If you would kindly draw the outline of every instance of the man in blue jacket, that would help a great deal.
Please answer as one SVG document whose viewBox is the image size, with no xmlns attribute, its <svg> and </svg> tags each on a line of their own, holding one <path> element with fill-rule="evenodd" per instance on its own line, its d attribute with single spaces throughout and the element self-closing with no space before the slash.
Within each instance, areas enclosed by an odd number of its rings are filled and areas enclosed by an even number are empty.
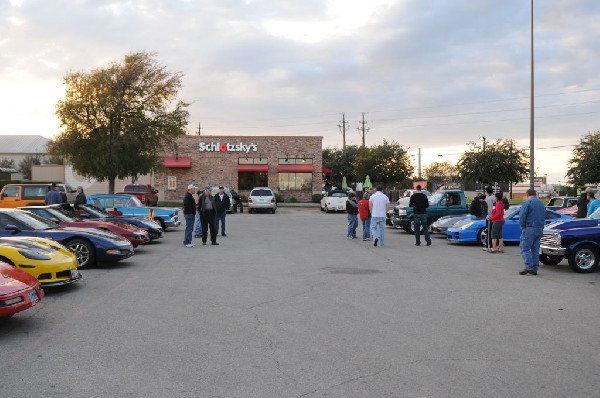
<svg viewBox="0 0 600 398">
<path fill-rule="evenodd" d="M 519 221 L 521 230 L 520 247 L 520 251 L 526 267 L 518 273 L 521 275 L 537 275 L 539 264 L 539 257 L 540 241 L 542 236 L 545 223 L 545 216 L 546 208 L 537 197 L 537 192 L 533 189 L 528 189 L 527 194 L 528 198 L 523 204 L 520 210 Z"/>
</svg>

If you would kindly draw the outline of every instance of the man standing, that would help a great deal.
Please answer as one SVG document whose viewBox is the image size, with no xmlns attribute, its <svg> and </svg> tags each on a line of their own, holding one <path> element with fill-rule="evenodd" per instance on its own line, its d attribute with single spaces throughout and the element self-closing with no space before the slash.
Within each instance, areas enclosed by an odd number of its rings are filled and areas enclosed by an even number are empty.
<svg viewBox="0 0 600 398">
<path fill-rule="evenodd" d="M 588 205 L 587 214 L 588 219 L 592 213 L 597 210 L 600 206 L 600 200 L 596 199 L 595 200 L 595 195 L 593 191 L 591 190 L 587 192 Z"/>
<path fill-rule="evenodd" d="M 196 205 L 195 200 L 193 196 L 197 188 L 195 185 L 191 184 L 187 186 L 187 191 L 184 197 L 183 202 L 183 212 L 185 220 L 185 227 L 184 240 L 183 242 L 184 246 L 190 248 L 194 246 L 192 242 L 192 235 L 196 212 Z"/>
<path fill-rule="evenodd" d="M 211 245 L 220 245 L 216 242 L 217 236 L 215 225 L 216 213 L 216 205 L 214 197 L 212 196 L 210 187 L 205 187 L 204 193 L 199 197 L 198 204 L 198 213 L 199 211 L 202 225 L 202 239 L 203 245 L 206 245 L 208 233 L 209 228 L 210 229 Z"/>
<path fill-rule="evenodd" d="M 527 199 L 523 204 L 520 210 L 519 223 L 522 231 L 520 241 L 520 251 L 526 267 L 518 273 L 521 275 L 528 275 L 526 274 L 536 275 L 539 267 L 539 258 L 540 240 L 542 236 L 545 222 L 545 215 L 546 209 L 544 205 L 537 197 L 537 192 L 533 189 L 527 190 Z"/>
<path fill-rule="evenodd" d="M 415 245 L 420 247 L 420 236 L 421 226 L 423 226 L 425 239 L 427 247 L 431 245 L 431 239 L 429 234 L 427 218 L 427 210 L 429 203 L 427 196 L 421 192 L 421 185 L 417 185 L 415 193 L 410 197 L 409 206 L 413 207 L 414 221 L 414 232 L 416 241 Z"/>
<path fill-rule="evenodd" d="M 52 183 L 51 188 L 47 193 L 45 197 L 45 205 L 62 204 L 63 202 L 61 193 L 59 192 L 59 188 L 56 183 Z"/>
<path fill-rule="evenodd" d="M 225 194 L 223 186 L 219 186 L 219 193 L 214 197 L 216 206 L 216 234 L 220 233 L 219 232 L 219 223 L 221 223 L 221 233 L 223 237 L 226 237 L 226 229 L 225 225 L 226 211 L 230 208 L 231 204 L 229 197 Z"/>
<path fill-rule="evenodd" d="M 487 208 L 487 216 L 486 220 L 487 226 L 487 238 L 486 247 L 483 248 L 484 252 L 491 248 L 491 240 L 490 238 L 492 226 L 491 215 L 494 204 L 494 199 L 493 188 L 489 185 L 486 189 L 486 196 L 485 200 Z"/>
<path fill-rule="evenodd" d="M 374 239 L 374 246 L 381 245 L 379 246 L 384 246 L 384 233 L 386 225 L 386 215 L 390 205 L 389 198 L 382 192 L 383 188 L 382 186 L 377 186 L 376 191 L 369 199 L 369 209 L 371 213 L 371 235 Z M 377 232 L 377 228 L 379 225 L 379 232 Z"/>
<path fill-rule="evenodd" d="M 348 198 L 346 202 L 347 218 L 348 221 L 347 234 L 348 239 L 356 239 L 356 231 L 358 224 L 358 213 L 359 211 L 355 193 L 350 193 Z"/>
<path fill-rule="evenodd" d="M 82 186 L 78 186 L 76 189 L 77 194 L 75 199 L 74 206 L 75 209 L 78 209 L 80 205 L 83 205 L 87 203 L 87 199 Z"/>
<path fill-rule="evenodd" d="M 194 233 L 194 237 L 197 238 L 201 238 L 202 236 L 202 226 L 200 210 L 200 206 L 198 205 L 198 201 L 196 202 L 197 210 L 195 220 Z M 199 189 L 196 193 L 196 201 L 202 195 L 204 191 Z"/>
<path fill-rule="evenodd" d="M 241 199 L 241 198 L 238 193 L 234 190 L 232 188 L 231 192 L 233 201 L 233 213 L 237 213 L 237 209 L 239 205 L 240 208 L 240 213 L 243 213 L 243 205 Z"/>
</svg>

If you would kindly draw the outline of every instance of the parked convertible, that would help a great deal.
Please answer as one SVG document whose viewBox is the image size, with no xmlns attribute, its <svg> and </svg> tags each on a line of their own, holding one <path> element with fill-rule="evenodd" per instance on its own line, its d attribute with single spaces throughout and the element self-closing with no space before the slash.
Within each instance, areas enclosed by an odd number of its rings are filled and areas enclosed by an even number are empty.
<svg viewBox="0 0 600 398">
<path fill-rule="evenodd" d="M 85 220 L 62 209 L 56 204 L 51 206 L 30 206 L 19 209 L 30 212 L 58 224 L 62 227 L 89 228 L 95 228 L 112 232 L 129 240 L 132 244 L 134 248 L 141 244 L 145 244 L 149 242 L 148 232 L 123 222 L 115 221 Z"/>
<path fill-rule="evenodd" d="M 39 237 L 52 239 L 64 245 L 76 255 L 79 269 L 93 265 L 97 262 L 115 262 L 132 256 L 134 252 L 131 243 L 126 239 L 107 231 L 71 228 L 63 228 L 54 223 L 43 218 L 21 210 L 11 209 L 0 209 L 0 237 L 12 236 L 27 237 Z"/>
<path fill-rule="evenodd" d="M 78 216 L 84 219 L 88 219 L 110 221 L 118 221 L 127 223 L 147 231 L 151 241 L 163 237 L 163 229 L 159 223 L 153 220 L 151 220 L 145 217 L 130 217 L 116 216 L 90 204 L 79 205 L 75 211 Z"/>
<path fill-rule="evenodd" d="M 130 217 L 140 216 L 147 217 L 152 216 L 154 220 L 160 223 L 161 227 L 165 230 L 169 227 L 178 227 L 181 223 L 178 216 L 179 209 L 175 208 L 151 207 L 147 207 L 142 204 L 137 197 L 121 194 L 117 195 L 113 194 L 99 194 L 87 196 L 87 203 L 92 204 L 109 212 L 116 215 Z"/>
<path fill-rule="evenodd" d="M 479 218 L 472 215 L 466 215 L 450 215 L 441 217 L 434 222 L 430 226 L 430 232 L 434 234 L 441 234 L 446 236 L 448 228 L 452 227 L 458 222 L 466 220 L 473 220 L 486 219 L 484 218 Z"/>
<path fill-rule="evenodd" d="M 332 211 L 346 211 L 346 202 L 348 198 L 346 191 L 340 190 L 333 190 L 325 193 L 320 203 L 321 211 L 329 212 Z"/>
<path fill-rule="evenodd" d="M 449 228 L 446 236 L 449 241 L 458 242 L 478 242 L 486 247 L 488 234 L 486 220 L 482 218 L 473 220 L 469 219 L 464 220 L 453 225 L 453 227 Z M 503 240 L 506 242 L 519 242 L 521 233 L 519 222 L 520 206 L 512 206 L 504 213 L 505 223 L 502 230 Z M 546 209 L 545 222 L 548 224 L 563 220 L 572 220 L 572 217 L 564 215 L 552 210 Z"/>
<path fill-rule="evenodd" d="M 43 287 L 52 287 L 64 285 L 76 282 L 81 279 L 81 275 L 78 270 L 78 264 L 76 256 L 64 246 L 50 239 L 30 237 L 26 238 L 18 237 L 2 237 L 0 240 L 0 260 L 8 264 L 16 267 L 31 275 L 39 280 Z"/>
<path fill-rule="evenodd" d="M 40 286 L 40 282 L 35 278 L 19 269 L 5 263 L 0 262 L 0 321 L 8 319 L 18 312 L 25 310 L 34 306 L 44 297 L 44 292 Z"/>
</svg>

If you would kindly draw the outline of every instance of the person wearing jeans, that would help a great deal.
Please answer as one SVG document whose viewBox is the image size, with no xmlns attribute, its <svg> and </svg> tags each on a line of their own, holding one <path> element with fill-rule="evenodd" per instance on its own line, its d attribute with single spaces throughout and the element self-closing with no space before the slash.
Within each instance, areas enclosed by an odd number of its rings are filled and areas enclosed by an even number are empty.
<svg viewBox="0 0 600 398">
<path fill-rule="evenodd" d="M 542 236 L 545 223 L 545 214 L 546 210 L 544 205 L 537 197 L 537 193 L 533 188 L 526 191 L 528 197 L 521 207 L 519 217 L 519 223 L 522 231 L 520 242 L 520 252 L 524 262 L 525 268 L 518 273 L 521 275 L 537 275 L 539 267 L 539 257 L 540 241 Z"/>
<path fill-rule="evenodd" d="M 194 223 L 196 212 L 196 204 L 193 195 L 197 187 L 192 184 L 190 184 L 186 193 L 183 200 L 183 212 L 186 225 L 185 226 L 184 239 L 183 243 L 185 247 L 193 247 L 194 245 L 192 242 L 192 235 Z"/>
<path fill-rule="evenodd" d="M 371 215 L 369 211 L 369 193 L 365 192 L 362 199 L 358 202 L 359 217 L 362 223 L 363 232 L 362 237 L 363 241 L 367 241 L 370 240 L 370 235 Z"/>
<path fill-rule="evenodd" d="M 373 246 L 381 245 L 379 246 L 384 246 L 384 233 L 386 225 L 386 215 L 390 205 L 389 198 L 382 192 L 383 188 L 382 186 L 378 186 L 375 193 L 369 198 L 369 207 L 371 214 L 371 234 L 373 238 Z M 377 230 L 379 225 L 379 231 Z"/>
<path fill-rule="evenodd" d="M 348 198 L 346 202 L 347 217 L 348 221 L 347 235 L 348 239 L 356 239 L 356 231 L 358 224 L 358 203 L 356 200 L 356 196 L 354 193 L 350 193 Z"/>
<path fill-rule="evenodd" d="M 414 232 L 416 241 L 415 246 L 421 246 L 420 237 L 421 227 L 423 226 L 426 244 L 430 246 L 432 242 L 429 234 L 427 214 L 427 210 L 429 203 L 427 196 L 421 192 L 421 186 L 417 184 L 416 192 L 411 195 L 408 206 L 413 207 L 414 221 Z"/>
</svg>

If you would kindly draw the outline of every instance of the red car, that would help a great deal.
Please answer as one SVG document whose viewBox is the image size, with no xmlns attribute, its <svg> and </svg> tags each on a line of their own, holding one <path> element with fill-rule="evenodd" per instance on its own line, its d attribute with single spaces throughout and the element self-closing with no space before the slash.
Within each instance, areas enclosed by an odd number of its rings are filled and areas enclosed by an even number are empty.
<svg viewBox="0 0 600 398">
<path fill-rule="evenodd" d="M 83 219 L 60 208 L 56 205 L 50 206 L 30 206 L 19 208 L 27 211 L 58 224 L 62 227 L 95 228 L 109 231 L 128 239 L 134 247 L 151 242 L 147 231 L 136 227 L 131 224 L 119 221 L 107 221 L 87 219 Z"/>
<path fill-rule="evenodd" d="M 0 321 L 7 319 L 16 313 L 27 309 L 36 305 L 44 296 L 44 292 L 40 286 L 39 280 L 21 270 L 11 266 L 3 262 L 0 262 Z"/>
</svg>

